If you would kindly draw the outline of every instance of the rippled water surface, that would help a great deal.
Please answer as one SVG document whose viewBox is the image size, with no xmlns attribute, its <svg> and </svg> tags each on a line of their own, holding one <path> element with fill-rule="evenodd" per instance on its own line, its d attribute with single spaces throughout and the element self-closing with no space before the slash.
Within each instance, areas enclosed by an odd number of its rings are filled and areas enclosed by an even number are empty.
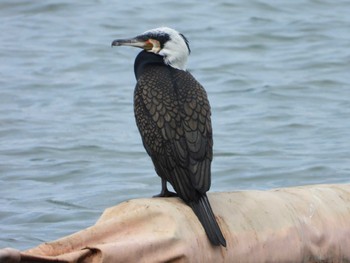
<svg viewBox="0 0 350 263">
<path fill-rule="evenodd" d="M 207 90 L 211 102 L 214 134 L 214 158 L 212 170 L 212 191 L 234 191 L 244 189 L 265 189 L 297 185 L 324 183 L 349 183 L 350 161 L 350 1 L 313 0 L 287 1 L 256 0 L 252 1 L 151 1 L 79 1 L 31 1 L 5 0 L 0 2 L 0 212 L 0 248 L 9 246 L 20 249 L 30 248 L 42 242 L 52 240 L 89 226 L 95 222 L 104 209 L 127 199 L 152 196 L 160 191 L 160 181 L 155 174 L 149 158 L 145 153 L 134 120 L 132 102 L 134 85 L 133 62 L 139 50 L 128 48 L 110 48 L 111 41 L 116 38 L 134 36 L 146 30 L 163 25 L 173 27 L 185 34 L 190 41 L 192 51 L 188 68 Z"/>
</svg>

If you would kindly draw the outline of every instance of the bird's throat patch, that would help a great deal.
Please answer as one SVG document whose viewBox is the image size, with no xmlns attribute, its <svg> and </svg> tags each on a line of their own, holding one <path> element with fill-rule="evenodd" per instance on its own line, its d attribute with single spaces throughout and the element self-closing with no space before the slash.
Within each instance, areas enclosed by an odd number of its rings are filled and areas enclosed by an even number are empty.
<svg viewBox="0 0 350 263">
<path fill-rule="evenodd" d="M 152 53 L 158 54 L 160 52 L 161 48 L 160 42 L 158 40 L 152 39 L 148 39 L 145 44 L 145 50 L 147 50 L 149 52 L 154 52 Z"/>
</svg>

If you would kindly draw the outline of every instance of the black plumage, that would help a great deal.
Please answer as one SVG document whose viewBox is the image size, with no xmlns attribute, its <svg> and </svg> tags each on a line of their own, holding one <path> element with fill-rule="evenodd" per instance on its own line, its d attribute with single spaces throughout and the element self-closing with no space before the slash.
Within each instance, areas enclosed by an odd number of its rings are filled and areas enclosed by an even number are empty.
<svg viewBox="0 0 350 263">
<path fill-rule="evenodd" d="M 162 180 L 162 190 L 159 196 L 172 196 L 173 194 L 168 191 L 166 185 L 167 181 L 171 184 L 179 197 L 191 207 L 201 222 L 212 244 L 226 246 L 226 242 L 217 223 L 206 194 L 211 184 L 211 163 L 213 156 L 213 144 L 210 107 L 206 92 L 202 86 L 188 71 L 175 68 L 164 63 L 163 57 L 151 52 L 141 51 L 135 61 L 134 69 L 137 82 L 134 93 L 134 110 L 137 126 L 141 135 L 144 147 L 152 160 L 156 171 Z"/>
<path fill-rule="evenodd" d="M 210 169 L 212 157 L 212 131 L 210 117 L 210 108 L 206 93 L 202 86 L 186 71 L 175 69 L 171 67 L 155 61 L 160 56 L 143 51 L 136 58 L 135 66 L 137 82 L 134 95 L 134 107 L 136 122 L 142 138 L 145 149 L 152 159 L 159 176 L 172 184 L 175 190 L 181 198 L 187 202 L 198 201 L 200 196 L 210 189 Z"/>
</svg>

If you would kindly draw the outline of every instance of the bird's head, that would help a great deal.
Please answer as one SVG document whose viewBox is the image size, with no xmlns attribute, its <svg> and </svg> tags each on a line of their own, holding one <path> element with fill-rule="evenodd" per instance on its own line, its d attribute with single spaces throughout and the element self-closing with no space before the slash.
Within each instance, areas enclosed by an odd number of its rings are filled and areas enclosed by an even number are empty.
<svg viewBox="0 0 350 263">
<path fill-rule="evenodd" d="M 190 49 L 188 41 L 185 36 L 173 29 L 166 27 L 159 27 L 161 28 L 152 29 L 145 32 L 133 38 L 125 39 L 118 39 L 113 41 L 111 46 L 129 46 L 138 47 L 144 49 L 145 51 L 154 53 L 158 55 L 162 56 L 165 64 L 170 66 L 181 70 L 185 70 L 188 56 L 190 53 Z"/>
</svg>

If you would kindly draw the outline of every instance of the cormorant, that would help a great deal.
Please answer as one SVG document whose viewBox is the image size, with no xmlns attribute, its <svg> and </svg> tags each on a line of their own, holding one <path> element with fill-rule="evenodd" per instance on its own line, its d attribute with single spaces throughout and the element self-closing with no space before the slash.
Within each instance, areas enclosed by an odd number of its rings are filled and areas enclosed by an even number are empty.
<svg viewBox="0 0 350 263">
<path fill-rule="evenodd" d="M 226 241 L 217 223 L 206 194 L 211 184 L 211 164 L 213 153 L 212 149 L 213 145 L 210 107 L 206 92 L 202 86 L 186 69 L 187 58 L 190 53 L 189 43 L 184 35 L 170 28 L 162 27 L 146 31 L 142 34 L 130 39 L 120 39 L 112 41 L 112 46 L 129 46 L 138 47 L 143 49 L 135 59 L 134 70 L 137 82 L 134 92 L 134 110 L 137 126 L 141 135 L 144 147 L 151 158 L 157 173 L 161 178 L 162 184 L 161 197 L 177 195 L 167 190 L 167 181 L 171 184 L 179 197 L 190 206 L 201 222 L 211 243 L 216 246 L 222 245 L 226 247 Z"/>
</svg>

